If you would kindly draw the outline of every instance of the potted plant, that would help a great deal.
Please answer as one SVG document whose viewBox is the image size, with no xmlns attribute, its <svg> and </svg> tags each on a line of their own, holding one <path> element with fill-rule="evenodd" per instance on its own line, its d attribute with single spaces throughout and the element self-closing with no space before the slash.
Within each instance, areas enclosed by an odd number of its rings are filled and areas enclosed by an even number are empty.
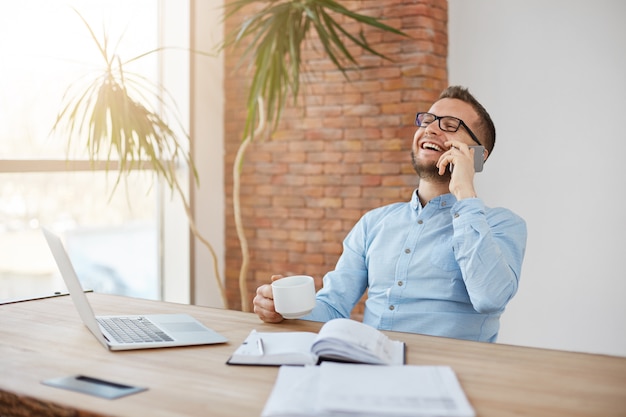
<svg viewBox="0 0 626 417">
<path fill-rule="evenodd" d="M 239 205 L 240 171 L 246 148 L 265 129 L 264 136 L 270 136 L 276 129 L 287 100 L 291 97 L 296 103 L 300 89 L 300 71 L 303 65 L 301 57 L 304 43 L 314 31 L 326 55 L 348 80 L 347 71 L 358 70 L 360 66 L 349 50 L 349 46 L 355 45 L 375 55 L 388 60 L 387 57 L 373 49 L 362 33 L 352 34 L 336 19 L 340 17 L 398 35 L 407 36 L 403 32 L 385 24 L 376 18 L 351 11 L 335 0 L 235 0 L 227 5 L 226 18 L 232 18 L 243 10 L 249 11 L 247 18 L 227 36 L 221 48 L 241 48 L 241 64 L 248 63 L 252 75 L 246 102 L 246 120 L 243 132 L 243 138 L 236 156 L 233 169 L 233 208 L 237 233 L 242 251 L 242 263 L 239 275 L 239 285 L 242 310 L 249 311 L 246 280 L 249 260 L 249 254 Z"/>
</svg>

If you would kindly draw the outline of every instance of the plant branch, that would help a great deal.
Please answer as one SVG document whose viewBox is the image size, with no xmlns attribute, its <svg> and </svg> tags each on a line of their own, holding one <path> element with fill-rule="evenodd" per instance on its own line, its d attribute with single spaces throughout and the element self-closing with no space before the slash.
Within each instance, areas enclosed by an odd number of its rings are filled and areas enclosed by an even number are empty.
<svg viewBox="0 0 626 417">
<path fill-rule="evenodd" d="M 241 181 L 240 177 L 242 164 L 246 149 L 251 142 L 254 135 L 259 135 L 264 128 L 263 100 L 259 98 L 258 106 L 259 112 L 259 124 L 253 135 L 249 135 L 239 146 L 233 165 L 233 208 L 237 235 L 240 242 L 240 246 L 242 255 L 242 263 L 239 274 L 239 287 L 242 311 L 249 312 L 250 310 L 248 298 L 247 283 L 247 274 L 249 263 L 249 254 L 248 245 L 242 218 L 240 200 L 240 185 Z"/>
<path fill-rule="evenodd" d="M 174 177 L 174 186 L 180 196 L 189 222 L 189 226 L 194 236 L 204 244 L 210 252 L 213 262 L 214 273 L 216 278 L 216 281 L 224 308 L 228 309 L 229 305 L 228 299 L 226 294 L 225 287 L 219 272 L 217 255 L 213 247 L 203 236 L 198 230 L 190 205 L 184 196 L 184 192 L 177 179 Z"/>
</svg>

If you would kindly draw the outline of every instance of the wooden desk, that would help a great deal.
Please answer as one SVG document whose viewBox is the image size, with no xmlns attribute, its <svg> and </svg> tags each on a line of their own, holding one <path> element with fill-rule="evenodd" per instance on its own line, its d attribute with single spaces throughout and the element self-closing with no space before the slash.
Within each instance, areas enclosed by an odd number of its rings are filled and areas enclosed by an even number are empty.
<svg viewBox="0 0 626 417">
<path fill-rule="evenodd" d="M 259 416 L 274 384 L 278 367 L 229 366 L 224 363 L 253 327 L 265 331 L 319 330 L 319 323 L 295 320 L 275 325 L 263 324 L 254 314 L 97 294 L 87 294 L 97 314 L 187 312 L 231 340 L 229 344 L 195 347 L 117 352 L 110 352 L 103 348 L 82 324 L 68 296 L 0 305 L 0 416 L 67 416 L 79 409 L 79 416 Z M 533 416 L 591 416 L 595 417 L 626 416 L 626 358 L 480 343 L 402 333 L 386 332 L 393 338 L 407 342 L 407 360 L 409 364 L 452 365 L 478 417 Z M 41 380 L 80 374 L 126 384 L 149 387 L 148 391 L 114 400 L 108 400 L 43 385 Z"/>
</svg>

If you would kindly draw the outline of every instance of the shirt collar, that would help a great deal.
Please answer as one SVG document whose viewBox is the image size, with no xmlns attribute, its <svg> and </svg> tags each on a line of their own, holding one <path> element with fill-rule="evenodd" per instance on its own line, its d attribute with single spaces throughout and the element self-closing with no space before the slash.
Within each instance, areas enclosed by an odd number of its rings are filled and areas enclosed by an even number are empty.
<svg viewBox="0 0 626 417">
<path fill-rule="evenodd" d="M 451 208 L 457 201 L 453 194 L 448 193 L 437 197 L 431 200 L 428 204 L 441 209 Z M 416 189 L 412 195 L 412 198 L 410 203 L 412 208 L 418 212 L 418 215 L 423 208 L 419 200 L 418 193 L 418 189 Z"/>
</svg>

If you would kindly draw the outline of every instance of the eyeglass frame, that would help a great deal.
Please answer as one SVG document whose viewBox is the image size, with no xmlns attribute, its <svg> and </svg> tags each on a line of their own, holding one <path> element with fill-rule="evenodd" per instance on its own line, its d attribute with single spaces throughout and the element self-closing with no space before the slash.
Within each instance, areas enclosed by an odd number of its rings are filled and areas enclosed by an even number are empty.
<svg viewBox="0 0 626 417">
<path fill-rule="evenodd" d="M 457 132 L 462 125 L 468 133 L 473 141 L 477 143 L 478 145 L 483 146 L 476 136 L 463 120 L 453 116 L 438 116 L 432 113 L 426 112 L 417 112 L 414 122 L 416 126 L 421 127 L 425 127 L 419 121 L 420 115 L 430 115 L 434 117 L 433 121 L 428 123 L 426 126 L 434 122 L 438 122 L 439 129 L 445 132 Z M 443 128 L 441 124 L 441 119 L 448 118 L 456 120 L 460 123 L 455 130 L 448 130 Z"/>
</svg>

